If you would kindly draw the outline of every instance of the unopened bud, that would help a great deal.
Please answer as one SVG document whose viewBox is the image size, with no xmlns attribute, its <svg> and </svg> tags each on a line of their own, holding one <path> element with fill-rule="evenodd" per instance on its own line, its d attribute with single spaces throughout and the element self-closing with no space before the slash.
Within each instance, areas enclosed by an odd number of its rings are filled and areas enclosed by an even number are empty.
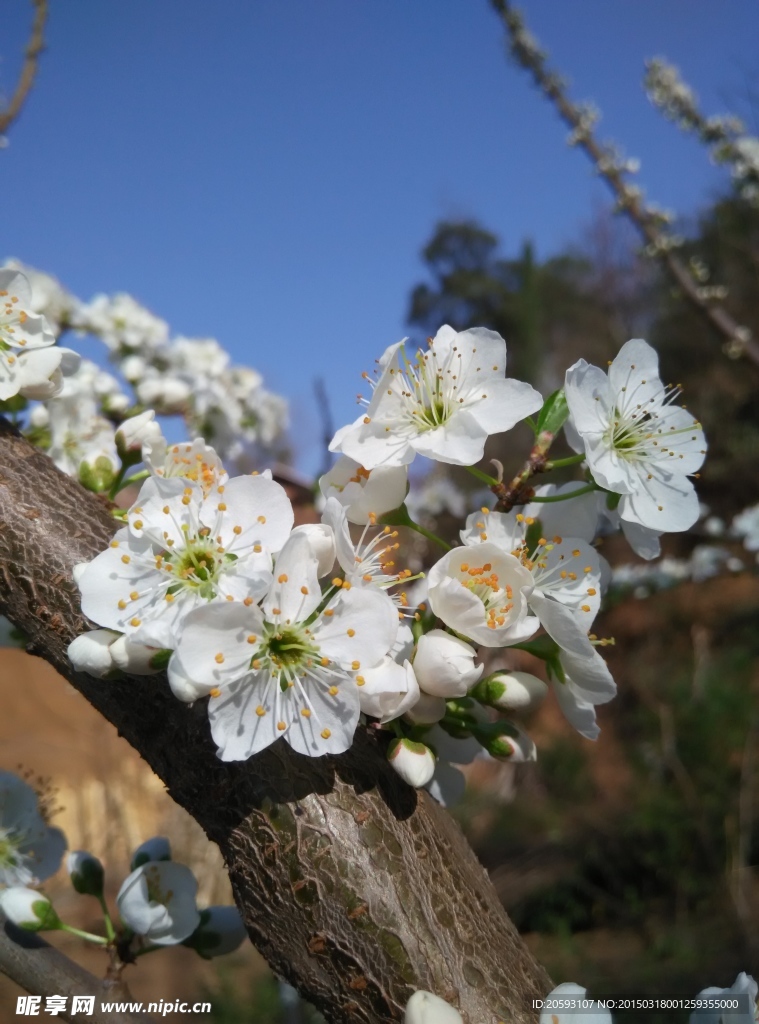
<svg viewBox="0 0 759 1024">
<path fill-rule="evenodd" d="M 146 841 L 142 844 L 134 851 L 131 862 L 130 870 L 133 871 L 145 864 L 149 862 L 158 861 L 171 861 L 171 850 L 169 841 L 166 837 L 156 836 Z"/>
<path fill-rule="evenodd" d="M 476 738 L 487 752 L 495 759 L 517 763 L 536 760 L 537 756 L 535 745 L 531 739 L 520 729 L 512 723 L 501 721 L 478 726 L 474 731 Z"/>
<path fill-rule="evenodd" d="M 67 858 L 67 867 L 73 887 L 79 893 L 99 897 L 103 896 L 104 876 L 103 864 L 95 857 L 86 851 L 72 851 Z"/>
<path fill-rule="evenodd" d="M 477 684 L 469 695 L 481 703 L 506 712 L 530 712 L 541 704 L 548 692 L 548 685 L 537 677 L 529 673 L 518 671 L 498 671 Z"/>
<path fill-rule="evenodd" d="M 122 460 L 128 463 L 134 462 L 136 457 L 141 457 L 142 446 L 144 442 L 155 442 L 162 434 L 159 426 L 155 421 L 155 413 L 151 408 L 141 413 L 126 419 L 116 431 L 115 440 L 118 453 Z"/>
<path fill-rule="evenodd" d="M 184 940 L 183 945 L 192 948 L 204 959 L 225 955 L 237 949 L 248 935 L 239 912 L 235 906 L 225 905 L 223 906 L 213 906 L 200 911 L 200 924 L 188 939 Z"/>
<path fill-rule="evenodd" d="M 115 667 L 111 652 L 111 645 L 120 635 L 115 631 L 104 629 L 96 629 L 83 634 L 75 638 L 68 647 L 68 656 L 74 668 L 78 671 L 85 672 L 97 678 L 104 678 L 114 671 Z"/>
<path fill-rule="evenodd" d="M 391 742 L 387 754 L 389 762 L 404 781 L 416 788 L 421 788 L 429 782 L 435 772 L 435 758 L 433 753 L 425 744 L 405 738 L 397 738 Z"/>
<path fill-rule="evenodd" d="M 7 919 L 20 928 L 30 931 L 53 930 L 61 927 L 61 922 L 49 899 L 40 892 L 26 887 L 16 886 L 3 890 L 0 894 L 0 907 Z"/>
<path fill-rule="evenodd" d="M 456 1009 L 439 997 L 429 992 L 420 990 L 413 994 L 407 1005 L 403 1024 L 463 1024 L 461 1016 Z"/>
<path fill-rule="evenodd" d="M 155 660 L 156 656 L 162 652 L 159 648 L 150 647 L 132 640 L 124 633 L 112 643 L 110 650 L 114 666 L 126 673 L 134 675 L 149 675 L 157 673 L 165 667 L 165 663 L 156 665 Z"/>
<path fill-rule="evenodd" d="M 96 493 L 100 493 L 109 489 L 114 482 L 116 474 L 115 469 L 110 459 L 104 456 L 98 456 L 93 465 L 85 461 L 80 463 L 78 474 L 80 483 L 87 489 Z"/>
</svg>

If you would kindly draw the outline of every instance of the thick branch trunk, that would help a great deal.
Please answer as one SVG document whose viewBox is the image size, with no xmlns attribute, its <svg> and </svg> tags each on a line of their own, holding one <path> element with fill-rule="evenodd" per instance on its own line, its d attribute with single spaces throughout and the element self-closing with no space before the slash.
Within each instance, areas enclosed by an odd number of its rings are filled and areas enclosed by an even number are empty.
<svg viewBox="0 0 759 1024">
<path fill-rule="evenodd" d="M 130 742 L 165 783 L 171 796 L 191 813 L 222 851 L 251 939 L 275 969 L 318 1006 L 330 1021 L 363 1024 L 397 1021 L 412 991 L 421 987 L 444 997 L 460 1009 L 467 1024 L 528 1021 L 535 1017 L 529 1001 L 548 992 L 551 981 L 521 941 L 480 864 L 450 816 L 429 798 L 406 787 L 384 760 L 380 738 L 359 730 L 353 748 L 343 756 L 312 759 L 297 755 L 282 741 L 243 764 L 224 764 L 216 758 L 203 701 L 189 708 L 175 700 L 162 676 L 105 682 L 73 672 L 66 653 L 68 643 L 85 628 L 70 568 L 103 550 L 116 529 L 104 504 L 54 468 L 50 460 L 0 420 L 0 611 L 29 636 L 29 650 L 51 662 Z"/>
</svg>

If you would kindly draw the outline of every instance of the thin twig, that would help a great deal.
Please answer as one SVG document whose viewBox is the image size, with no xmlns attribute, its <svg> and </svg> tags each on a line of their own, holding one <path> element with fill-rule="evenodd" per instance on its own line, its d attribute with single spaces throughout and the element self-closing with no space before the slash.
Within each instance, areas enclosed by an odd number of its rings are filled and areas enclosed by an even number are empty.
<svg viewBox="0 0 759 1024">
<path fill-rule="evenodd" d="M 20 77 L 14 93 L 7 107 L 0 114 L 0 135 L 4 135 L 12 123 L 18 116 L 32 87 L 37 72 L 39 57 L 44 48 L 44 29 L 48 14 L 48 0 L 31 0 L 36 10 L 30 39 L 25 52 L 25 58 Z"/>
<path fill-rule="evenodd" d="M 23 931 L 6 921 L 0 913 L 0 972 L 27 991 L 44 999 L 48 996 L 64 996 L 70 1008 L 74 996 L 95 996 L 94 1012 L 86 1018 L 93 1024 L 154 1024 L 154 1018 L 144 1013 L 130 1010 L 109 1011 L 102 1008 L 103 1002 L 132 1002 L 131 994 L 120 980 L 116 983 L 99 979 L 50 945 L 38 935 Z M 74 1017 L 65 1011 L 59 1015 L 62 1020 L 78 1021 L 83 1018 L 78 1012 Z"/>
<path fill-rule="evenodd" d="M 598 141 L 594 135 L 586 112 L 569 99 L 562 78 L 549 68 L 545 56 L 525 29 L 522 15 L 506 0 L 489 0 L 502 20 L 509 35 L 512 52 L 519 63 L 529 71 L 539 89 L 553 104 L 563 121 L 572 129 L 572 142 L 585 151 L 615 196 L 619 211 L 626 213 L 645 241 L 650 252 L 657 257 L 694 307 L 701 312 L 725 339 L 724 351 L 733 359 L 745 355 L 759 367 L 759 343 L 748 327 L 739 324 L 724 307 L 703 297 L 696 282 L 687 268 L 672 250 L 673 239 L 662 231 L 662 216 L 644 204 L 639 191 L 630 187 L 612 150 Z"/>
<path fill-rule="evenodd" d="M 331 455 L 329 451 L 329 447 L 335 432 L 329 397 L 323 378 L 319 376 L 314 379 L 314 392 L 322 430 L 323 449 L 325 453 L 323 463 L 318 476 L 326 474 L 331 467 Z"/>
</svg>

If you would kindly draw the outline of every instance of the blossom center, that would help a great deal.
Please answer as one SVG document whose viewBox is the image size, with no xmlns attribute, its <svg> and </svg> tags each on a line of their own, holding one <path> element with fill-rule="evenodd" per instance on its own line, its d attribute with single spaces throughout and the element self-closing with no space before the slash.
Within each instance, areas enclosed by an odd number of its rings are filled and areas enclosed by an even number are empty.
<svg viewBox="0 0 759 1024">
<path fill-rule="evenodd" d="M 493 571 L 491 563 L 486 563 L 482 566 L 469 567 L 466 563 L 461 565 L 460 570 L 463 576 L 459 581 L 463 586 L 480 599 L 485 609 L 487 626 L 492 629 L 505 625 L 506 617 L 513 609 L 513 588 L 507 583 L 504 587 L 500 582 L 498 573 Z"/>
<path fill-rule="evenodd" d="M 283 692 L 293 685 L 293 678 L 305 675 L 321 658 L 320 650 L 308 628 L 299 623 L 283 625 L 266 623 L 263 641 L 252 657 L 251 667 L 257 670 L 266 670 L 272 676 L 278 679 Z"/>
</svg>

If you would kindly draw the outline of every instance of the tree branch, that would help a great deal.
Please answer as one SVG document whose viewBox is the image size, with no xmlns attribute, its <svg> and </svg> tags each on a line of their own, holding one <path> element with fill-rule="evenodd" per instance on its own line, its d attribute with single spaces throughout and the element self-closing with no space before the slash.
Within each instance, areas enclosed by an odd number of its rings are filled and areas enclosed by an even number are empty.
<svg viewBox="0 0 759 1024">
<path fill-rule="evenodd" d="M 739 324 L 724 307 L 702 296 L 697 282 L 672 249 L 672 239 L 662 232 L 662 218 L 643 203 L 640 192 L 630 187 L 610 148 L 598 142 L 582 109 L 569 99 L 562 78 L 549 68 L 545 56 L 526 32 L 521 14 L 506 0 L 489 0 L 500 17 L 508 33 L 513 54 L 519 63 L 531 74 L 536 85 L 553 104 L 562 119 L 572 130 L 573 144 L 584 150 L 615 197 L 619 211 L 625 213 L 638 230 L 652 252 L 660 261 L 691 304 L 704 315 L 725 340 L 725 352 L 733 359 L 745 354 L 755 365 L 759 366 L 759 343 L 748 327 Z"/>
<path fill-rule="evenodd" d="M 8 105 L 0 114 L 0 136 L 5 134 L 12 123 L 18 116 L 32 87 L 37 72 L 39 57 L 44 48 L 44 29 L 48 14 L 48 0 L 31 0 L 36 10 L 30 39 L 25 52 L 25 58 L 19 80 L 14 93 Z"/>
<path fill-rule="evenodd" d="M 153 1017 L 143 1013 L 102 1011 L 101 1001 L 134 1001 L 123 983 L 99 979 L 50 945 L 38 935 L 20 929 L 5 920 L 0 912 L 0 971 L 26 991 L 44 997 L 57 995 L 66 997 L 68 1008 L 72 996 L 95 996 L 94 1014 L 86 1018 L 94 1024 L 155 1024 Z M 59 1019 L 81 1023 L 82 1014 L 71 1016 L 65 1011 L 60 1014 Z"/>
<path fill-rule="evenodd" d="M 359 729 L 353 747 L 344 755 L 314 759 L 295 754 L 282 740 L 245 763 L 223 763 L 216 757 L 203 700 L 190 707 L 172 697 L 164 677 L 128 678 L 107 683 L 72 671 L 66 646 L 84 627 L 70 567 L 103 551 L 115 530 L 106 505 L 56 469 L 46 455 L 30 446 L 7 422 L 0 420 L 0 611 L 29 637 L 29 651 L 45 658 L 100 711 L 139 752 L 165 784 L 171 796 L 194 816 L 224 855 L 237 901 L 252 940 L 276 971 L 293 984 L 335 1024 L 379 1024 L 399 1020 L 411 992 L 420 987 L 444 997 L 459 1009 L 467 1024 L 523 1023 L 537 1018 L 528 1001 L 549 991 L 551 980 L 523 944 L 486 875 L 455 823 L 432 799 L 405 786 L 384 758 L 383 737 Z"/>
</svg>

